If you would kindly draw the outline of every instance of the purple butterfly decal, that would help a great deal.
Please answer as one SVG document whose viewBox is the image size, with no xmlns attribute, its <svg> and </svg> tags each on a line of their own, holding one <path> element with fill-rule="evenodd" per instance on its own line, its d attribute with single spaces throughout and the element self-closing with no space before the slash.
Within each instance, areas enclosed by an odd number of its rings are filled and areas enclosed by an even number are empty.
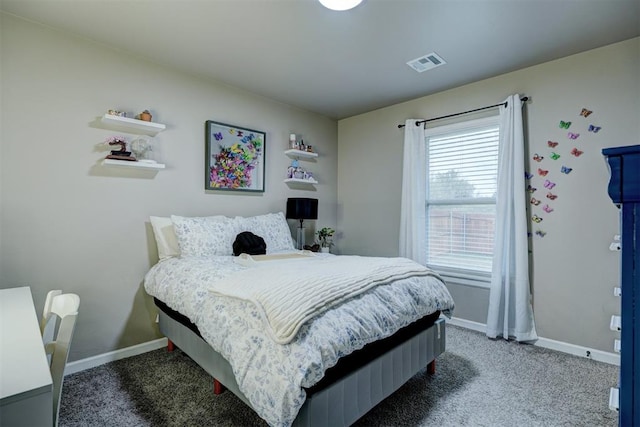
<svg viewBox="0 0 640 427">
<path fill-rule="evenodd" d="M 580 134 L 572 133 L 573 132 L 568 132 L 568 135 L 567 133 L 568 138 L 575 140 L 576 139 L 580 136 Z"/>
<path fill-rule="evenodd" d="M 600 131 L 601 127 L 599 126 L 589 125 L 588 131 L 590 132 L 597 133 Z"/>
<path fill-rule="evenodd" d="M 218 141 L 223 139 L 222 133 L 220 132 L 216 133 L 214 133 L 214 139 Z"/>
<path fill-rule="evenodd" d="M 525 179 L 528 179 L 526 180 L 533 178 L 534 175 L 526 171 L 525 172 Z"/>
<path fill-rule="evenodd" d="M 553 189 L 555 186 L 557 184 L 549 180 L 545 180 L 544 185 L 545 188 L 549 189 Z"/>
<path fill-rule="evenodd" d="M 549 205 L 545 204 L 542 209 L 547 213 L 551 213 L 553 210 Z"/>
</svg>

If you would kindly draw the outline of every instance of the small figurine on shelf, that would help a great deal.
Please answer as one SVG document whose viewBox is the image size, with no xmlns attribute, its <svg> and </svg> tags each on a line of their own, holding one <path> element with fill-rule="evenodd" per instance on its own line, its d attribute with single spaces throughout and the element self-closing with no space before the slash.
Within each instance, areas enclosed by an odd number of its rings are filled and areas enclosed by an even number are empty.
<svg viewBox="0 0 640 427">
<path fill-rule="evenodd" d="M 120 150 L 112 150 L 110 155 L 105 158 L 109 159 L 130 161 L 136 161 L 135 157 L 131 156 L 131 151 L 126 151 L 126 146 L 127 142 L 124 136 L 113 136 L 105 140 L 104 143 L 112 146 L 116 145 L 120 145 Z"/>
<path fill-rule="evenodd" d="M 294 175 L 299 166 L 299 164 L 297 160 L 293 160 L 290 166 L 288 167 L 287 172 L 287 178 L 294 178 Z"/>
<path fill-rule="evenodd" d="M 306 147 L 303 140 L 300 140 L 298 147 L 298 150 L 305 151 L 306 149 Z"/>
<path fill-rule="evenodd" d="M 108 114 L 120 117 L 126 117 L 126 113 L 124 112 L 112 109 L 110 109 L 109 111 L 108 109 Z"/>
<path fill-rule="evenodd" d="M 150 122 L 152 120 L 152 116 L 148 109 L 143 111 L 143 112 L 139 114 L 138 119 L 139 117 L 139 120 Z"/>
<path fill-rule="evenodd" d="M 289 148 L 292 149 L 297 149 L 297 147 L 296 134 L 291 133 L 289 139 Z"/>
</svg>

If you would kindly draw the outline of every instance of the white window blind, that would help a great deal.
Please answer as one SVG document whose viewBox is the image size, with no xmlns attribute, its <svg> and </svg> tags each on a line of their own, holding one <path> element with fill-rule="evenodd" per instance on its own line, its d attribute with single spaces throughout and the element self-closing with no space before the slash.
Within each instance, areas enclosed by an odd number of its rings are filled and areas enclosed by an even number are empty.
<svg viewBox="0 0 640 427">
<path fill-rule="evenodd" d="M 496 117 L 427 130 L 428 159 L 427 214 L 427 264 L 438 271 L 464 277 L 487 276 L 491 273 L 495 228 L 499 126 Z"/>
</svg>

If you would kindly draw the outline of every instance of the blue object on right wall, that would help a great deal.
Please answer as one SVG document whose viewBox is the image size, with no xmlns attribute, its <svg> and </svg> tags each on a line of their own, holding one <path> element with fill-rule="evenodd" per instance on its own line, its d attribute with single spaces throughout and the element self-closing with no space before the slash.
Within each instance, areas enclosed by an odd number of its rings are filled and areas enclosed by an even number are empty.
<svg viewBox="0 0 640 427">
<path fill-rule="evenodd" d="M 621 260 L 621 316 L 622 320 L 621 333 L 619 399 L 619 425 L 624 427 L 629 426 L 640 426 L 640 249 L 640 207 L 640 145 L 609 148 L 602 150 L 610 169 L 610 178 L 608 193 L 614 203 L 622 209 L 621 240 L 622 249 Z"/>
</svg>

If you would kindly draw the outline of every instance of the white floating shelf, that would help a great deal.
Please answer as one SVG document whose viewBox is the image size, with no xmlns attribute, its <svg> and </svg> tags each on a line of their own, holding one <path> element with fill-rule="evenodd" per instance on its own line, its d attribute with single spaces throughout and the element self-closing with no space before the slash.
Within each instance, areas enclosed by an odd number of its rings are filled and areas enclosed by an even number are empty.
<svg viewBox="0 0 640 427">
<path fill-rule="evenodd" d="M 165 168 L 165 164 L 155 163 L 150 163 L 139 161 L 131 161 L 111 159 L 104 159 L 102 163 L 105 166 L 132 168 L 151 170 L 160 170 Z"/>
<path fill-rule="evenodd" d="M 285 154 L 291 157 L 302 158 L 314 158 L 318 157 L 318 154 L 314 152 L 310 152 L 294 149 L 290 149 L 285 151 Z"/>
<path fill-rule="evenodd" d="M 154 136 L 166 129 L 165 125 L 160 123 L 150 122 L 107 114 L 106 114 L 101 118 L 101 122 L 113 129 L 124 132 Z"/>
<path fill-rule="evenodd" d="M 314 179 L 301 179 L 293 178 L 289 178 L 284 180 L 285 183 L 299 183 L 312 185 L 313 184 L 319 184 L 317 183 L 319 182 Z"/>
</svg>

